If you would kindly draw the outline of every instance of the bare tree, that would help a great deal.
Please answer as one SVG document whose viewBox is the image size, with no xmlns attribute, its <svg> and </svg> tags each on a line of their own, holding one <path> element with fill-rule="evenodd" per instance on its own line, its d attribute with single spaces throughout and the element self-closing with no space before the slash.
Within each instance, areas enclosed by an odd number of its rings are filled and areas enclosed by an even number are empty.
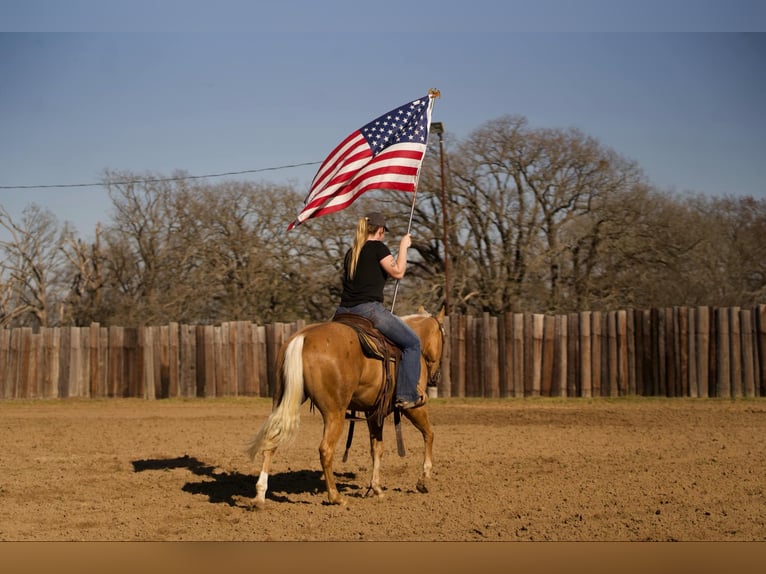
<svg viewBox="0 0 766 574">
<path fill-rule="evenodd" d="M 23 212 L 21 222 L 16 223 L 4 208 L 0 207 L 0 225 L 9 235 L 8 239 L 0 241 L 0 249 L 3 258 L 0 268 L 0 282 L 2 286 L 2 304 L 0 325 L 22 325 L 41 327 L 58 324 L 60 320 L 62 283 L 65 260 L 60 248 L 69 229 L 65 226 L 61 229 L 54 215 L 36 204 L 31 204 Z"/>
<path fill-rule="evenodd" d="M 453 266 L 458 299 L 467 301 L 461 307 L 498 313 L 531 309 L 559 312 L 570 310 L 576 297 L 574 289 L 583 283 L 580 261 L 583 255 L 572 250 L 597 246 L 598 220 L 593 215 L 609 196 L 623 192 L 641 183 L 641 175 L 636 166 L 577 130 L 534 130 L 529 128 L 525 118 L 513 116 L 489 122 L 471 134 L 450 156 L 449 200 L 455 240 Z"/>
<path fill-rule="evenodd" d="M 178 228 L 178 222 L 170 208 L 176 185 L 181 187 L 185 184 L 182 178 L 172 181 L 151 181 L 151 176 L 140 178 L 126 173 L 108 174 L 105 183 L 114 206 L 113 221 L 104 228 L 104 246 L 107 268 L 107 278 L 113 316 L 112 320 L 127 325 L 155 323 L 176 311 L 167 309 L 167 295 L 172 283 L 178 279 L 178 254 L 174 252 L 173 238 Z"/>
<path fill-rule="evenodd" d="M 308 255 L 305 249 L 298 248 L 296 243 L 302 239 L 301 235 L 286 236 L 285 231 L 298 197 L 289 187 L 260 184 L 229 183 L 196 190 L 186 198 L 187 209 L 183 220 L 188 242 L 198 243 L 196 259 L 199 263 L 194 276 L 198 284 L 214 287 L 208 302 L 210 316 L 229 320 L 244 319 L 266 322 L 285 320 L 306 316 L 302 296 L 309 283 L 309 278 L 303 277 L 300 271 L 304 260 Z M 199 241 L 187 232 L 196 228 L 197 237 L 204 237 L 206 241 Z"/>
<path fill-rule="evenodd" d="M 372 209 L 386 212 L 392 240 L 409 230 L 413 236 L 407 275 L 400 283 L 389 282 L 385 294 L 401 315 L 423 306 L 435 312 L 449 294 L 451 310 L 462 312 L 571 312 L 580 310 L 687 305 L 753 306 L 766 298 L 766 201 L 676 194 L 659 191 L 647 182 L 638 165 L 575 129 L 531 129 L 524 117 L 506 116 L 482 125 L 461 142 L 446 136 L 444 182 L 440 168 L 440 150 L 432 140 L 420 173 L 417 194 L 378 190 L 367 193 L 343 212 L 309 220 L 289 233 L 286 229 L 301 208 L 303 195 L 290 186 L 230 181 L 213 185 L 180 172 L 169 178 L 127 173 L 105 173 L 104 184 L 114 205 L 111 220 L 97 229 L 93 243 L 85 243 L 38 205 L 29 206 L 18 224 L 0 207 L 0 225 L 8 238 L 0 243 L 0 325 L 100 324 L 129 326 L 175 322 L 205 324 L 235 320 L 263 323 L 298 320 L 329 320 L 340 298 L 342 258 L 351 244 L 357 219 Z M 449 293 L 445 292 L 449 266 Z"/>
<path fill-rule="evenodd" d="M 107 255 L 102 244 L 103 232 L 99 223 L 96 228 L 94 241 L 90 245 L 70 232 L 66 235 L 62 250 L 68 261 L 67 277 L 71 278 L 69 291 L 63 299 L 64 308 L 63 323 L 84 326 L 95 322 L 109 324 L 114 310 L 109 306 L 110 292 L 106 289 L 109 279 L 107 274 L 108 264 Z"/>
<path fill-rule="evenodd" d="M 688 283 L 695 288 L 689 296 L 695 304 L 730 306 L 748 306 L 762 303 L 766 297 L 766 250 L 763 245 L 766 234 L 766 199 L 757 200 L 751 197 L 728 197 L 718 198 L 695 195 L 688 197 L 685 205 L 696 220 L 695 232 L 700 236 L 699 244 L 687 266 Z"/>
<path fill-rule="evenodd" d="M 146 182 L 148 178 L 119 173 L 109 185 L 116 211 L 114 220 L 105 230 L 104 253 L 107 271 L 102 300 L 112 311 L 112 320 L 124 325 L 173 321 L 205 323 L 244 319 L 263 323 L 309 317 L 326 317 L 328 284 L 323 278 L 332 264 L 326 249 L 327 234 L 312 232 L 309 225 L 299 233 L 286 234 L 286 229 L 300 202 L 297 192 L 286 186 L 230 182 L 214 185 L 184 179 L 182 174 L 164 181 Z M 319 225 L 316 229 L 327 229 L 327 225 Z"/>
<path fill-rule="evenodd" d="M 581 249 L 576 244 L 579 264 L 585 270 L 580 276 L 577 302 L 578 308 L 663 307 L 681 305 L 706 305 L 735 306 L 754 305 L 763 299 L 766 264 L 760 238 L 765 230 L 764 205 L 749 198 L 724 200 L 700 196 L 678 196 L 646 187 L 637 186 L 631 190 L 613 196 L 595 214 L 599 233 L 581 236 L 596 242 Z"/>
</svg>

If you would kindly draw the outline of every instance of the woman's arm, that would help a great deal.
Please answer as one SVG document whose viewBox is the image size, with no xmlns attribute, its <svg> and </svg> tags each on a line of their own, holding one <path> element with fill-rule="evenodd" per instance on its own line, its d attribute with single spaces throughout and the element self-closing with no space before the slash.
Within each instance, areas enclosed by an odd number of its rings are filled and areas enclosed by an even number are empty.
<svg viewBox="0 0 766 574">
<path fill-rule="evenodd" d="M 411 238 L 410 234 L 405 234 L 401 239 L 396 259 L 394 259 L 393 255 L 389 255 L 379 261 L 381 265 L 387 274 L 393 278 L 398 280 L 404 277 L 407 265 L 407 250 L 411 244 Z"/>
</svg>

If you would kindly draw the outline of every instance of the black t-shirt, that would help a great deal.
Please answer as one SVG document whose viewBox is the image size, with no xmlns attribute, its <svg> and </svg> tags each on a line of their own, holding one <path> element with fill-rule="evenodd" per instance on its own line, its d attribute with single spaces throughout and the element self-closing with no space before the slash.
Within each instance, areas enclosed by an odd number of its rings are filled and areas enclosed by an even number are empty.
<svg viewBox="0 0 766 574">
<path fill-rule="evenodd" d="M 353 279 L 348 278 L 348 267 L 351 255 L 350 249 L 346 254 L 344 261 L 343 287 L 340 306 L 350 307 L 364 303 L 375 301 L 383 302 L 383 289 L 388 276 L 380 264 L 381 260 L 391 254 L 389 249 L 382 241 L 367 240 L 362 248 L 357 264 L 356 272 Z"/>
</svg>

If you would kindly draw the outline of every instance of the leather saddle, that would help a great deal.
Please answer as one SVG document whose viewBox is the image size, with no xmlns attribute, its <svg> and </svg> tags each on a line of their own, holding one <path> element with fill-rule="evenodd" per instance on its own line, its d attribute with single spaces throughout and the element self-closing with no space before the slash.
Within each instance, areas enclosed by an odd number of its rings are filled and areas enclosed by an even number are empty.
<svg viewBox="0 0 766 574">
<path fill-rule="evenodd" d="M 334 315 L 332 320 L 353 328 L 357 334 L 363 353 L 370 358 L 381 360 L 383 364 L 383 380 L 372 412 L 381 424 L 387 415 L 392 409 L 396 377 L 396 371 L 401 355 L 401 349 L 375 327 L 372 321 L 365 317 L 348 313 L 339 313 Z"/>
</svg>

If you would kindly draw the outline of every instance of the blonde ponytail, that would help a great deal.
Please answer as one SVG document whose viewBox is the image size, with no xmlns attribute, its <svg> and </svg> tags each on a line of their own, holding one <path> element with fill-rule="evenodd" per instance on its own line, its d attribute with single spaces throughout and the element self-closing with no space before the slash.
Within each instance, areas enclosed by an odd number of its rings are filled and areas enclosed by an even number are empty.
<svg viewBox="0 0 766 574">
<path fill-rule="evenodd" d="M 354 279 L 359 256 L 368 236 L 368 222 L 366 217 L 363 217 L 358 220 L 355 237 L 353 243 L 350 253 L 350 260 L 348 264 L 348 273 L 349 279 Z"/>
</svg>

